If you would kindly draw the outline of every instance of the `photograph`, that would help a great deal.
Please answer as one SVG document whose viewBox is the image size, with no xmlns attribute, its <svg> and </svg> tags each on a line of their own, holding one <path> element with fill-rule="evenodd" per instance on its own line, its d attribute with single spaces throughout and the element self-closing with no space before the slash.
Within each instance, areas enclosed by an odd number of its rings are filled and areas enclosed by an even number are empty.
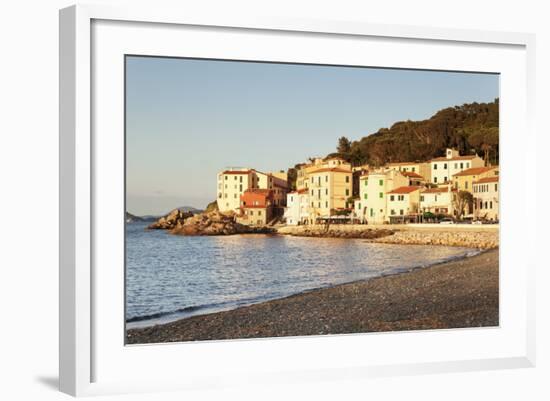
<svg viewBox="0 0 550 401">
<path fill-rule="evenodd" d="M 433 70 L 136 55 L 125 55 L 124 70 L 125 210 L 120 211 L 125 223 L 125 345 L 179 342 L 357 334 L 408 331 L 499 327 L 499 105 L 500 77 L 499 73 Z"/>
</svg>

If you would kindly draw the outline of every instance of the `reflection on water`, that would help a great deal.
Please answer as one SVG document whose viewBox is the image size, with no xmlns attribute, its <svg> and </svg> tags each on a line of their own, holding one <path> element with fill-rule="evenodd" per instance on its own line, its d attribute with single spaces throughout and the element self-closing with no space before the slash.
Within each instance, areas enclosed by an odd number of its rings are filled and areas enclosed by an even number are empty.
<svg viewBox="0 0 550 401">
<path fill-rule="evenodd" d="M 263 235 L 200 237 L 172 236 L 161 230 L 144 231 L 145 225 L 140 223 L 127 224 L 127 327 L 144 326 L 199 314 L 209 313 L 286 296 L 313 289 L 404 271 L 414 267 L 425 266 L 473 253 L 469 248 L 434 246 L 411 246 L 380 244 L 370 244 L 360 239 L 315 238 Z"/>
</svg>

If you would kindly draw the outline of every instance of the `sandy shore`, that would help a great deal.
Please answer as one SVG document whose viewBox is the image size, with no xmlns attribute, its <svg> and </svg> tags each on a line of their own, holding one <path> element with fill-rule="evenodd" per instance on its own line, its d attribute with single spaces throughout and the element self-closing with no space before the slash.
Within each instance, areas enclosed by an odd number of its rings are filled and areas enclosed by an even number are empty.
<svg viewBox="0 0 550 401">
<path fill-rule="evenodd" d="M 499 292 L 498 249 L 493 249 L 472 257 L 400 274 L 351 283 L 313 291 L 229 311 L 193 317 L 162 325 L 127 331 L 128 344 L 263 337 L 293 336 L 407 330 L 499 326 L 498 298 Z"/>
</svg>

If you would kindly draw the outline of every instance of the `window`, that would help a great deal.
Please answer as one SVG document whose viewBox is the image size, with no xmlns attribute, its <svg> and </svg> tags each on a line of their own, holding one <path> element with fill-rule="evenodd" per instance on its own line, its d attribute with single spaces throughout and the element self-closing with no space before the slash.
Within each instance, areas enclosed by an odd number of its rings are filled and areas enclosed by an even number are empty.
<svg viewBox="0 0 550 401">
<path fill-rule="evenodd" d="M 314 183 L 314 177 L 311 177 L 311 183 Z"/>
<path fill-rule="evenodd" d="M 447 169 L 447 163 L 444 163 L 443 165 L 443 169 Z"/>
<path fill-rule="evenodd" d="M 437 183 L 437 177 L 434 177 L 434 183 Z"/>
<path fill-rule="evenodd" d="M 399 201 L 403 201 L 404 199 L 404 195 L 398 195 L 398 199 Z"/>
<path fill-rule="evenodd" d="M 414 172 L 415 172 L 415 167 L 412 167 L 411 171 Z"/>
<path fill-rule="evenodd" d="M 454 166 L 455 169 L 458 169 L 458 163 L 455 163 Z"/>
<path fill-rule="evenodd" d="M 374 215 L 374 213 L 373 208 L 370 208 L 370 216 L 373 217 Z"/>
<path fill-rule="evenodd" d="M 241 175 L 240 177 L 240 181 L 242 184 L 243 180 L 243 178 Z"/>
<path fill-rule="evenodd" d="M 446 175 L 444 178 L 444 182 L 447 182 L 448 181 L 448 177 Z"/>
<path fill-rule="evenodd" d="M 325 207 L 328 208 L 328 202 L 329 201 L 325 202 Z"/>
<path fill-rule="evenodd" d="M 311 206 L 313 209 L 314 205 L 314 202 L 311 202 Z"/>
<path fill-rule="evenodd" d="M 234 198 L 237 198 L 237 194 L 234 194 Z"/>
<path fill-rule="evenodd" d="M 349 196 L 349 189 L 347 189 L 345 190 L 346 196 Z M 328 189 L 327 191 L 327 196 L 328 194 Z"/>
<path fill-rule="evenodd" d="M 349 178 L 351 177 L 347 176 L 346 175 L 346 179 L 345 182 L 348 183 L 349 183 Z"/>
<path fill-rule="evenodd" d="M 466 181 L 465 184 L 465 189 L 468 189 L 468 181 Z"/>
<path fill-rule="evenodd" d="M 383 181 L 381 178 L 379 181 L 379 185 L 382 186 L 383 185 Z"/>
<path fill-rule="evenodd" d="M 460 168 L 462 171 L 463 167 L 463 163 L 460 163 Z"/>
<path fill-rule="evenodd" d="M 314 196 L 314 191 L 312 188 L 311 193 L 311 195 Z"/>
<path fill-rule="evenodd" d="M 390 195 L 390 201 L 394 201 L 394 195 Z"/>
<path fill-rule="evenodd" d="M 497 192 L 498 190 L 498 184 L 495 183 L 494 186 L 494 191 Z"/>
<path fill-rule="evenodd" d="M 328 175 L 326 175 L 325 178 L 325 182 L 328 182 Z"/>
<path fill-rule="evenodd" d="M 258 212 L 259 217 L 260 216 L 262 215 L 262 211 L 260 209 Z"/>
<path fill-rule="evenodd" d="M 379 198 L 383 198 L 383 192 L 379 192 Z"/>
<path fill-rule="evenodd" d="M 290 202 L 293 202 L 293 196 L 290 197 Z"/>
<path fill-rule="evenodd" d="M 250 216 L 253 216 L 254 212 L 253 214 L 253 210 L 250 210 L 249 212 Z"/>
<path fill-rule="evenodd" d="M 328 195 L 328 189 L 329 188 L 325 189 L 325 195 L 329 196 Z"/>
<path fill-rule="evenodd" d="M 395 210 L 392 209 L 390 213 L 391 215 L 395 215 Z"/>
<path fill-rule="evenodd" d="M 318 207 L 321 208 L 321 202 L 318 202 Z"/>
<path fill-rule="evenodd" d="M 224 198 L 227 198 L 228 196 L 228 195 L 226 192 L 224 195 Z"/>
<path fill-rule="evenodd" d="M 403 209 L 400 209 L 400 215 L 404 215 L 404 213 Z"/>
<path fill-rule="evenodd" d="M 219 193 L 219 194 L 218 198 L 222 198 L 222 193 Z"/>
<path fill-rule="evenodd" d="M 237 176 L 234 176 L 234 180 L 237 180 Z"/>
<path fill-rule="evenodd" d="M 228 180 L 228 176 L 225 176 L 225 180 Z"/>
<path fill-rule="evenodd" d="M 434 170 L 437 170 L 437 166 L 439 165 L 435 164 L 434 165 Z"/>
<path fill-rule="evenodd" d="M 424 198 L 423 194 L 421 197 L 420 195 L 420 201 L 423 202 L 425 198 Z"/>
<path fill-rule="evenodd" d="M 489 205 L 490 207 L 491 210 L 493 207 L 493 203 L 491 200 Z"/>
<path fill-rule="evenodd" d="M 364 195 L 364 199 L 367 200 L 368 199 L 368 195 L 366 192 Z"/>
<path fill-rule="evenodd" d="M 365 186 L 369 185 L 368 184 L 368 179 L 365 179 L 364 182 L 365 182 Z"/>
<path fill-rule="evenodd" d="M 466 164 L 466 168 L 469 168 L 470 167 L 470 163 L 468 161 Z"/>
<path fill-rule="evenodd" d="M 358 203 L 358 208 L 360 211 L 361 207 L 361 203 Z"/>
<path fill-rule="evenodd" d="M 321 185 L 321 178 L 322 177 L 318 176 L 318 185 Z"/>
<path fill-rule="evenodd" d="M 239 191 L 242 192 L 243 190 L 242 184 L 240 185 L 239 186 Z"/>
</svg>

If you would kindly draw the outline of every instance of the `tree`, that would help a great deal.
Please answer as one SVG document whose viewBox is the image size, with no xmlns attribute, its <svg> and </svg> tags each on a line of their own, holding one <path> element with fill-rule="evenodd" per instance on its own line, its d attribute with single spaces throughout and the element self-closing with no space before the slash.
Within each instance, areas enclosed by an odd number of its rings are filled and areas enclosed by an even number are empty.
<svg viewBox="0 0 550 401">
<path fill-rule="evenodd" d="M 471 208 L 473 201 L 473 196 L 470 192 L 466 191 L 459 191 L 457 195 L 453 200 L 453 204 L 455 212 L 456 219 L 461 219 L 464 214 L 466 207 Z"/>
<path fill-rule="evenodd" d="M 343 156 L 341 157 L 348 156 L 351 150 L 351 142 L 347 137 L 343 136 L 338 139 L 338 141 L 337 152 L 341 154 Z"/>
</svg>

